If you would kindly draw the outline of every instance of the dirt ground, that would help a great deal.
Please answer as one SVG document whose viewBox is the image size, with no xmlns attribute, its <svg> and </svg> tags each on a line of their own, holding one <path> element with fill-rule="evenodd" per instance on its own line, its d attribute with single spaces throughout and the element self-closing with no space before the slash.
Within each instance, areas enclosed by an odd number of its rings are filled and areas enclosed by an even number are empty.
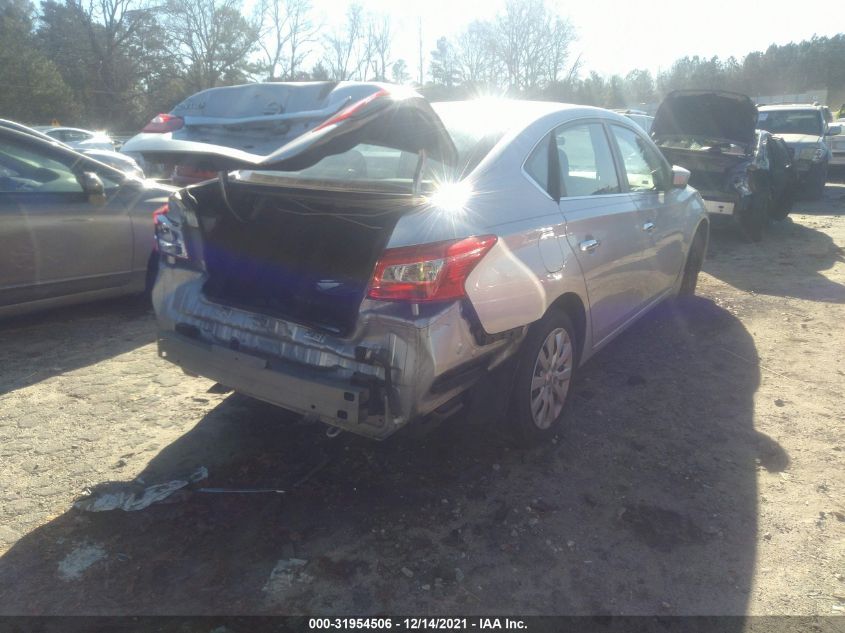
<svg viewBox="0 0 845 633">
<path fill-rule="evenodd" d="M 140 300 L 96 304 L 0 323 L 0 614 L 807 614 L 845 614 L 845 255 L 845 186 L 831 185 L 820 203 L 800 202 L 790 220 L 773 225 L 761 244 L 742 243 L 732 229 L 714 230 L 697 300 L 682 308 L 662 305 L 584 367 L 574 391 L 571 425 L 553 444 L 530 450 L 511 450 L 485 419 L 472 424 L 460 416 L 422 438 L 400 434 L 380 444 L 343 434 L 330 440 L 322 428 L 238 395 L 216 393 L 210 380 L 188 377 L 155 355 L 153 315 Z M 86 489 L 109 481 L 159 483 L 175 479 L 205 465 L 211 487 L 279 489 L 285 493 L 181 493 L 139 512 L 84 513 L 71 505 Z"/>
</svg>

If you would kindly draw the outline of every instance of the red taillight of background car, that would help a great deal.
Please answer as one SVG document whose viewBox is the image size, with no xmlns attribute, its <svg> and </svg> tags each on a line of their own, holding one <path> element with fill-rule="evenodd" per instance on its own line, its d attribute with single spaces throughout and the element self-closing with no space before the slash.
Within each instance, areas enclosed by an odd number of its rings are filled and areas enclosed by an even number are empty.
<svg viewBox="0 0 845 633">
<path fill-rule="evenodd" d="M 164 113 L 160 113 L 151 120 L 142 130 L 142 132 L 149 133 L 162 133 L 171 132 L 180 129 L 184 126 L 184 122 L 183 118 Z"/>
<path fill-rule="evenodd" d="M 370 299 L 417 302 L 432 302 L 456 299 L 464 296 L 466 279 L 477 264 L 496 243 L 497 237 L 488 235 L 416 246 L 388 249 L 376 264 L 368 293 Z"/>
<path fill-rule="evenodd" d="M 381 89 L 375 93 L 348 106 L 312 130 L 313 133 L 331 125 L 337 124 L 355 115 L 360 110 L 375 100 L 389 95 L 390 94 L 386 89 Z"/>
</svg>

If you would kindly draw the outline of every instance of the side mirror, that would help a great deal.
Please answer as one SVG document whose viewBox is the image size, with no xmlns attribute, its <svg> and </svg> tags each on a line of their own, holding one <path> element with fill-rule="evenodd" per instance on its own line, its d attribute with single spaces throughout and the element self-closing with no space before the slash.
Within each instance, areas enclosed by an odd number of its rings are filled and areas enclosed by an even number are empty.
<svg viewBox="0 0 845 633">
<path fill-rule="evenodd" d="M 838 135 L 842 133 L 842 128 L 839 124 L 835 126 L 830 126 L 827 131 L 826 130 L 825 136 L 833 136 Z"/>
<path fill-rule="evenodd" d="M 84 191 L 88 196 L 90 202 L 97 206 L 101 206 L 106 203 L 105 188 L 104 184 L 100 177 L 95 172 L 89 171 L 84 171 L 80 177 L 80 183 Z"/>
<path fill-rule="evenodd" d="M 673 165 L 671 169 L 672 177 L 672 187 L 674 188 L 683 189 L 688 185 L 691 173 L 690 171 L 682 167 L 675 165 Z"/>
</svg>

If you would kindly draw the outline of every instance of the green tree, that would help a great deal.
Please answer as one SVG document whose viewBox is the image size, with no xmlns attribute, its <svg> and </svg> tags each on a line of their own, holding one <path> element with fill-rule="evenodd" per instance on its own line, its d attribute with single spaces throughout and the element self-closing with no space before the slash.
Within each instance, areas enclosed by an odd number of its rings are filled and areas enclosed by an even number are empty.
<svg viewBox="0 0 845 633">
<path fill-rule="evenodd" d="M 48 122 L 53 119 L 73 120 L 80 110 L 73 94 L 64 81 L 57 68 L 38 47 L 38 43 L 33 31 L 33 6 L 25 0 L 0 0 L 0 85 L 4 86 L 0 94 L 0 116 L 29 123 Z"/>
</svg>

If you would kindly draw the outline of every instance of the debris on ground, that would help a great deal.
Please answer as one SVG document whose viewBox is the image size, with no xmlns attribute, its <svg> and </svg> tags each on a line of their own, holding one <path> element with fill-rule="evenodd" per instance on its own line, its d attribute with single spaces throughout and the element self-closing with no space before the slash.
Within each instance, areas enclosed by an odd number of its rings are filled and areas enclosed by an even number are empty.
<svg viewBox="0 0 845 633">
<path fill-rule="evenodd" d="M 58 574 L 61 579 L 67 581 L 79 579 L 85 571 L 93 565 L 106 557 L 106 552 L 102 546 L 94 544 L 86 544 L 76 548 L 67 555 L 58 565 Z"/>
<path fill-rule="evenodd" d="M 120 509 L 126 511 L 137 511 L 164 500 L 183 488 L 208 478 L 207 468 L 200 467 L 186 478 L 173 480 L 165 483 L 143 487 L 143 483 L 136 481 L 111 483 L 100 486 L 93 490 L 90 496 L 74 503 L 74 507 L 80 510 L 91 512 L 100 512 Z"/>
<path fill-rule="evenodd" d="M 269 593 L 276 593 L 293 587 L 295 582 L 311 582 L 312 576 L 303 570 L 308 564 L 308 560 L 296 558 L 285 559 L 279 560 L 271 572 L 270 576 L 263 588 L 263 591 Z"/>
</svg>

